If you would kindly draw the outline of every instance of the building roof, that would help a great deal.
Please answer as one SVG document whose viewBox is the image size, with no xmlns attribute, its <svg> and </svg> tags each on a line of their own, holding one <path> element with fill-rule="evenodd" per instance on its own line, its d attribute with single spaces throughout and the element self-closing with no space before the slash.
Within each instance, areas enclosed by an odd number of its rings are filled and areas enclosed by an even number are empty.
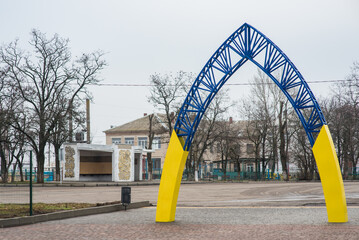
<svg viewBox="0 0 359 240">
<path fill-rule="evenodd" d="M 133 132 L 148 132 L 149 130 L 149 118 L 150 114 L 145 116 L 119 126 L 103 131 L 107 134 L 110 133 Z M 153 126 L 154 131 L 157 131 L 162 130 L 162 131 L 167 128 L 165 118 L 166 114 L 160 114 L 154 113 L 154 117 L 155 123 Z"/>
</svg>

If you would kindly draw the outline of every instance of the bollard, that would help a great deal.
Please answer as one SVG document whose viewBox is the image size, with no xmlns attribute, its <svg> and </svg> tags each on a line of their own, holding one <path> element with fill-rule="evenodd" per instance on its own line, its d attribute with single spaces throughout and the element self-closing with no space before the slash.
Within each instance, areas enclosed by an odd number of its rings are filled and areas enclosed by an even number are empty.
<svg viewBox="0 0 359 240">
<path fill-rule="evenodd" d="M 125 205 L 125 209 L 126 211 L 127 205 L 129 205 L 131 202 L 131 187 L 122 187 L 121 190 L 121 202 L 124 207 Z"/>
</svg>

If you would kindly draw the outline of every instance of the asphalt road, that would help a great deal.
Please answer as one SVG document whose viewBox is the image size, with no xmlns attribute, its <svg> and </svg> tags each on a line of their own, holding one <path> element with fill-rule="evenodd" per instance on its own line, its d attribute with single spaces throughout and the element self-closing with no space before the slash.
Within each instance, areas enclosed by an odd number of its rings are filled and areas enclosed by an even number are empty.
<svg viewBox="0 0 359 240">
<path fill-rule="evenodd" d="M 319 182 L 251 182 L 249 183 L 219 183 L 197 184 L 182 184 L 180 189 L 178 201 L 178 206 L 206 206 L 210 207 L 215 206 L 302 206 L 325 205 L 321 183 Z M 95 203 L 117 201 L 121 199 L 121 187 L 117 186 L 111 186 L 107 187 L 33 187 L 33 202 L 55 203 L 60 202 L 82 202 Z M 28 188 L 22 187 L 0 187 L 0 203 L 27 203 L 29 198 L 29 193 Z M 159 185 L 147 185 L 145 186 L 131 186 L 132 193 L 131 196 L 133 202 L 142 201 L 149 201 L 156 206 Z M 345 188 L 348 205 L 359 206 L 359 182 L 345 182 Z"/>
</svg>

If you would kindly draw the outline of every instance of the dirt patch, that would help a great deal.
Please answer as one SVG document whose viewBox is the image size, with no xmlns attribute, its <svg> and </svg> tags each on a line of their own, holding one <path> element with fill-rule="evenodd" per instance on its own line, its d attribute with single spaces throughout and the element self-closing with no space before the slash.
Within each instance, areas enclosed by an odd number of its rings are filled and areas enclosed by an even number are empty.
<svg viewBox="0 0 359 240">
<path fill-rule="evenodd" d="M 98 205 L 96 204 L 82 203 L 58 203 L 52 204 L 38 203 L 34 203 L 33 206 L 33 215 L 37 215 L 42 214 L 55 212 L 59 211 L 70 210 L 85 208 L 94 207 Z M 29 216 L 29 204 L 0 204 L 0 218 L 9 218 L 18 217 Z"/>
</svg>

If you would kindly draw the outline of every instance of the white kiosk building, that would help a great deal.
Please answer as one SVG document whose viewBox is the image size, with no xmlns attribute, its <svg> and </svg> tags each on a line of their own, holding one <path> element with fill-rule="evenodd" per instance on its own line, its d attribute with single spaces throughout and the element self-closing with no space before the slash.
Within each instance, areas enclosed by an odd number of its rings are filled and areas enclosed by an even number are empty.
<svg viewBox="0 0 359 240">
<path fill-rule="evenodd" d="M 64 143 L 61 152 L 63 181 L 107 181 L 122 182 L 141 181 L 143 169 L 142 162 L 142 148 L 138 146 L 133 146 L 124 144 L 116 145 L 100 145 L 81 143 Z"/>
</svg>

